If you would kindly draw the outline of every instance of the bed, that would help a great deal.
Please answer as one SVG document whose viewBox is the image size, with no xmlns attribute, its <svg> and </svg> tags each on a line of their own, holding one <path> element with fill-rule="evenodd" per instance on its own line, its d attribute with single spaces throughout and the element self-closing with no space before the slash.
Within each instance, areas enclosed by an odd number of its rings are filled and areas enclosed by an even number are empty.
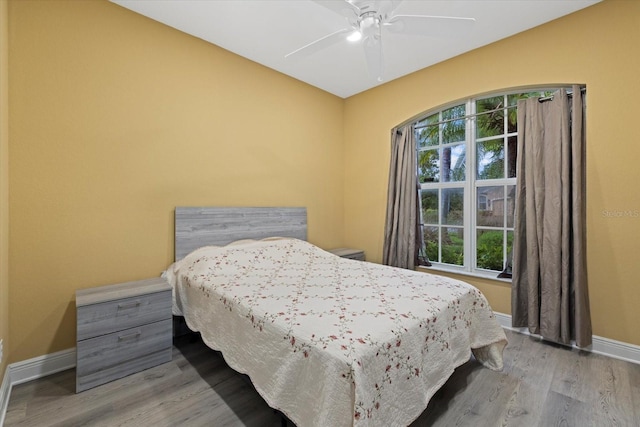
<svg viewBox="0 0 640 427">
<path fill-rule="evenodd" d="M 489 369 L 500 370 L 506 337 L 481 291 L 466 283 L 434 275 L 338 257 L 306 241 L 306 210 L 302 208 L 176 208 L 176 261 L 163 273 L 174 289 L 173 314 L 183 316 L 189 328 L 200 333 L 204 342 L 213 349 L 220 351 L 230 367 L 248 376 L 267 403 L 284 414 L 298 426 L 407 426 L 424 411 L 431 397 L 446 381 L 457 367 L 468 361 L 472 355 Z"/>
</svg>

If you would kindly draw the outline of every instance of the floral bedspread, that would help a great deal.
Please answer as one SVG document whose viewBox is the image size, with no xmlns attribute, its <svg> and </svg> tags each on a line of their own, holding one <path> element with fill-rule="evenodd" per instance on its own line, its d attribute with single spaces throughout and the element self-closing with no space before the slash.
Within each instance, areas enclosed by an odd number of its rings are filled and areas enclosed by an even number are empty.
<svg viewBox="0 0 640 427">
<path fill-rule="evenodd" d="M 475 287 L 460 281 L 429 274 L 341 258 L 304 241 L 292 239 L 268 239 L 260 241 L 245 241 L 223 247 L 202 247 L 171 266 L 164 274 L 174 288 L 174 314 L 184 315 L 190 329 L 201 332 L 203 340 L 212 348 L 221 351 L 228 364 L 237 371 L 248 374 L 256 388 L 269 405 L 282 411 L 298 426 L 407 426 L 423 412 L 431 398 L 458 366 L 469 360 L 472 350 L 479 361 L 491 369 L 502 370 L 502 353 L 506 338 L 484 296 Z"/>
</svg>

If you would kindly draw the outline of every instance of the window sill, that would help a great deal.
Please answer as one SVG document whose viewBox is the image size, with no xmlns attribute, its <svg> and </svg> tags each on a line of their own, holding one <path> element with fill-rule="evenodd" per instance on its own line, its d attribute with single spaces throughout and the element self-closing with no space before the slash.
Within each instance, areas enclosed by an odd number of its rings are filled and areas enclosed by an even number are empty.
<svg viewBox="0 0 640 427">
<path fill-rule="evenodd" d="M 417 266 L 416 269 L 417 271 L 428 272 L 441 272 L 477 278 L 492 280 L 503 283 L 511 284 L 513 279 L 507 278 L 497 278 L 498 273 L 488 272 L 471 272 L 453 268 L 448 268 L 442 265 L 432 264 L 432 267 Z"/>
</svg>

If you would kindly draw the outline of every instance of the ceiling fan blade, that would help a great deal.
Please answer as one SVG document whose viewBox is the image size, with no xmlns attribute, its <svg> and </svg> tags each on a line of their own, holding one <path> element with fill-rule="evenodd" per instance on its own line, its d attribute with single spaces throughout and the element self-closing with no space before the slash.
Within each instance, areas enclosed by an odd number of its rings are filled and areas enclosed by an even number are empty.
<svg viewBox="0 0 640 427">
<path fill-rule="evenodd" d="M 376 5 L 376 9 L 384 19 L 389 18 L 397 8 L 404 0 L 377 0 Z"/>
<path fill-rule="evenodd" d="M 343 35 L 353 31 L 353 28 L 343 28 L 305 45 L 285 55 L 285 58 L 303 57 L 317 52 L 341 41 L 344 39 Z"/>
<path fill-rule="evenodd" d="M 388 0 L 392 2 L 392 7 L 391 11 L 395 10 L 403 1 L 404 0 Z"/>
<path fill-rule="evenodd" d="M 474 18 L 456 17 L 423 15 L 394 15 L 383 26 L 391 32 L 396 33 L 413 35 L 446 37 L 457 36 L 462 36 L 468 33 L 473 27 L 476 21 Z"/>
<path fill-rule="evenodd" d="M 383 65 L 382 44 L 378 33 L 378 36 L 370 36 L 363 40 L 363 45 L 368 72 L 370 76 L 378 81 L 383 81 Z"/>
<path fill-rule="evenodd" d="M 311 0 L 314 2 L 342 16 L 345 16 L 349 18 L 357 17 L 361 14 L 360 8 L 355 5 L 351 2 L 346 0 Z"/>
<path fill-rule="evenodd" d="M 378 12 L 382 15 L 390 16 L 393 11 L 404 1 L 402 0 L 321 0 L 311 0 L 314 2 L 339 14 L 348 18 L 357 18 L 362 14 L 367 12 L 374 11 Z"/>
</svg>

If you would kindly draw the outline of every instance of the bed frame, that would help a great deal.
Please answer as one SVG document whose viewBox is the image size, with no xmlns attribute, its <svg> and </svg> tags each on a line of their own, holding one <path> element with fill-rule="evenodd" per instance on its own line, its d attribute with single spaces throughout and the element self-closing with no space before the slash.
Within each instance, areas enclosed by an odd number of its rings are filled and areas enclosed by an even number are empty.
<svg viewBox="0 0 640 427">
<path fill-rule="evenodd" d="M 456 306 L 460 303 L 463 307 L 451 311 L 451 307 L 446 309 L 437 305 L 429 305 L 427 290 L 421 297 L 425 297 L 425 302 L 419 305 L 405 304 L 400 301 L 397 306 L 401 310 L 418 307 L 426 313 L 420 317 L 414 317 L 419 323 L 409 319 L 416 328 L 421 328 L 431 322 L 433 333 L 447 334 L 447 320 L 440 320 L 439 324 L 435 327 L 436 317 L 456 320 L 456 316 L 451 315 L 458 310 L 473 317 L 475 331 L 466 331 L 471 328 L 456 327 L 459 331 L 441 341 L 434 339 L 430 341 L 431 353 L 436 352 L 429 358 L 423 360 L 441 367 L 441 369 L 431 372 L 416 368 L 415 373 L 416 381 L 420 375 L 420 384 L 418 388 L 412 381 L 414 366 L 407 367 L 411 372 L 407 378 L 409 382 L 395 386 L 384 397 L 380 394 L 379 400 L 393 405 L 398 405 L 396 390 L 401 394 L 411 392 L 412 387 L 417 387 L 419 394 L 408 400 L 414 405 L 423 403 L 425 408 L 427 404 L 423 401 L 419 402 L 421 396 L 431 397 L 434 390 L 441 386 L 450 374 L 456 367 L 465 362 L 469 352 L 467 345 L 471 343 L 471 332 L 481 332 L 478 342 L 489 343 L 474 350 L 477 359 L 486 366 L 498 370 L 502 367 L 501 351 L 505 344 L 504 333 L 495 319 L 488 315 L 491 308 L 482 304 L 485 300 L 479 295 L 479 291 L 466 288 L 461 285 L 457 288 L 448 290 L 442 294 L 445 301 L 450 301 L 449 305 Z M 306 228 L 307 221 L 305 208 L 188 208 L 178 207 L 175 212 L 176 227 L 175 231 L 176 239 L 175 259 L 179 260 L 196 248 L 209 245 L 224 245 L 236 240 L 247 239 L 258 239 L 277 236 L 286 237 L 293 237 L 306 240 L 307 235 Z M 274 401 L 274 406 L 279 406 L 291 411 L 291 416 L 298 420 L 305 416 L 317 416 L 318 420 L 328 418 L 330 414 L 339 414 L 343 411 L 350 411 L 354 421 L 361 414 L 360 410 L 374 410 L 365 404 L 354 403 L 358 395 L 355 391 L 355 375 L 350 390 L 349 383 L 341 380 L 329 381 L 325 384 L 336 384 L 341 400 L 336 402 L 335 408 L 327 406 L 332 402 L 322 407 L 322 413 L 302 410 L 297 411 L 294 406 Z M 220 346 L 229 350 L 230 357 L 237 362 L 240 369 L 244 370 L 246 366 L 250 366 L 249 371 L 256 375 L 261 384 L 267 384 L 270 379 L 270 371 L 260 370 L 260 365 L 250 358 L 256 356 L 246 352 L 236 352 L 229 346 L 238 345 L 237 340 L 250 340 L 257 324 L 244 322 L 237 330 L 238 336 L 231 337 L 227 334 L 223 334 Z M 223 318 L 221 307 L 228 307 L 216 298 L 211 298 L 209 302 L 217 302 L 213 305 L 206 304 L 207 299 L 196 288 L 199 282 L 194 282 L 193 287 L 186 291 L 189 298 L 194 298 L 185 305 L 193 305 L 194 313 L 204 314 L 213 307 L 220 309 L 216 312 L 212 310 L 209 318 L 198 318 L 194 316 L 193 320 L 205 333 L 213 341 L 217 341 L 211 335 L 220 329 L 210 328 L 203 322 L 215 320 L 224 322 L 231 319 Z M 371 344 L 385 347 L 377 347 L 388 349 L 392 347 L 392 343 L 396 343 L 395 348 L 400 346 L 399 335 L 395 332 L 398 321 L 393 317 L 382 324 L 378 325 L 371 331 L 383 338 L 372 339 Z M 358 275 L 366 278 L 370 272 L 369 281 L 378 276 L 382 279 L 389 270 L 381 271 L 387 267 L 335 258 L 337 268 L 346 271 L 359 271 Z M 298 369 L 314 369 L 329 366 L 323 355 L 310 358 L 308 363 L 297 355 L 295 366 L 289 363 L 283 371 L 287 374 L 299 375 Z M 289 353 L 301 351 L 298 347 L 293 347 L 295 342 L 305 340 L 295 340 L 293 328 L 286 332 L 284 338 L 288 340 L 291 333 L 291 341 L 282 341 L 283 335 L 280 335 L 278 347 L 274 346 L 276 353 L 264 354 L 265 360 L 277 367 L 280 348 L 287 348 Z M 376 355 L 374 347 L 354 352 L 355 356 L 344 354 L 337 354 L 331 365 L 340 365 L 345 362 L 355 374 L 356 370 L 349 362 L 354 363 L 358 361 L 354 357 L 369 357 L 372 349 Z M 344 310 L 362 310 L 365 315 L 375 315 L 379 309 L 377 301 L 373 301 L 374 306 L 362 307 L 357 303 L 339 304 L 334 307 L 330 305 L 326 309 L 338 307 Z M 392 365 L 388 366 L 385 371 L 386 359 L 380 359 L 375 372 L 371 371 L 372 376 L 364 381 L 358 387 L 367 387 L 369 380 L 386 381 L 386 373 Z M 420 283 L 418 276 L 425 279 L 424 283 L 435 287 L 440 279 L 433 282 L 428 280 L 429 276 L 410 272 L 402 273 L 398 272 L 398 277 L 407 279 L 412 285 Z M 398 357 L 411 354 L 421 354 L 425 357 L 424 351 L 426 347 L 419 348 L 409 348 L 400 353 L 390 352 L 382 357 L 388 358 L 388 363 L 396 363 Z M 321 331 L 321 338 L 308 347 L 319 346 L 326 339 L 332 338 L 334 329 L 325 329 Z M 449 361 L 444 359 L 438 350 L 439 346 L 449 346 L 450 340 L 456 347 L 451 350 Z M 407 329 L 407 336 L 410 342 L 422 337 L 423 331 L 412 332 Z M 358 332 L 363 335 L 368 332 L 369 325 L 363 323 L 366 319 L 356 324 Z M 403 292 L 398 293 L 399 299 L 412 299 L 413 294 L 410 289 L 405 288 Z M 307 398 L 303 396 L 300 400 L 288 401 L 292 403 L 304 402 L 308 406 L 312 399 L 317 400 L 317 396 Z M 384 289 L 392 289 L 394 282 L 390 279 L 381 283 Z M 375 390 L 365 390 L 359 395 L 368 397 L 375 396 Z M 401 372 L 394 371 L 394 377 L 400 378 L 405 375 L 404 367 L 400 367 Z M 238 306 L 235 319 L 240 308 L 253 310 L 254 304 Z M 411 412 L 404 415 L 415 416 L 418 408 L 412 407 Z M 276 324 L 271 332 L 277 334 L 281 327 Z M 381 413 L 380 420 L 389 421 L 391 418 Z M 230 325 L 218 323 L 213 325 L 221 329 Z M 279 307 L 287 307 L 288 300 L 284 299 Z M 282 427 L 288 424 L 286 418 L 282 415 Z M 363 295 L 377 295 L 375 291 L 361 293 Z M 340 367 L 331 369 L 334 375 L 340 371 Z M 255 295 L 266 295 L 272 290 L 267 288 L 265 294 L 259 293 Z M 281 325 L 287 323 L 284 318 L 279 320 Z M 238 354 L 246 355 L 246 358 L 236 358 Z M 265 286 L 274 285 L 269 281 L 265 281 Z M 301 242 L 288 244 L 305 246 Z M 349 403 L 349 389 L 351 392 L 351 408 Z M 262 277 L 254 274 L 251 280 Z M 349 340 L 348 336 L 335 339 Z M 312 371 L 315 376 L 322 375 L 316 371 Z M 306 271 L 300 267 L 293 271 Z M 430 333 L 425 326 L 424 334 Z M 363 371 L 358 374 L 364 376 L 367 372 Z M 322 270 L 316 270 L 318 275 L 322 274 Z M 481 305 L 486 312 L 479 311 Z M 212 292 L 210 295 L 223 295 Z M 283 395 L 279 398 L 285 399 L 288 397 Z M 348 416 L 345 412 L 340 417 Z M 345 287 L 346 292 L 352 288 Z M 270 337 L 261 336 L 263 340 Z M 482 303 L 475 308 L 477 302 Z M 257 321 L 263 321 L 262 316 Z M 274 317 L 270 322 L 275 323 Z M 337 262 L 344 263 L 338 266 Z M 332 276 L 326 276 L 331 280 Z M 337 283 L 331 283 L 334 287 Z M 342 328 L 340 323 L 337 327 Z M 319 384 L 324 387 L 325 383 Z M 461 317 L 460 322 L 464 323 Z M 243 363 L 248 364 L 243 367 Z"/>
<path fill-rule="evenodd" d="M 175 207 L 175 260 L 179 260 L 194 250 L 200 247 L 213 245 L 220 246 L 242 239 L 262 239 L 268 237 L 291 237 L 303 240 L 307 240 L 307 213 L 305 207 Z"/>
<path fill-rule="evenodd" d="M 197 248 L 214 245 L 221 246 L 242 239 L 262 239 L 268 237 L 291 237 L 307 241 L 307 213 L 305 207 L 175 207 L 175 261 L 180 260 Z M 173 333 L 174 337 L 193 334 L 186 325 L 183 317 L 173 316 Z M 288 423 L 286 418 L 281 412 L 275 411 L 280 414 L 282 427 L 286 427 Z"/>
<path fill-rule="evenodd" d="M 291 237 L 307 241 L 307 213 L 305 207 L 175 207 L 175 261 L 180 260 L 194 250 L 204 246 L 222 246 L 241 239 L 262 239 L 268 237 Z M 173 316 L 173 338 L 190 335 L 194 338 L 193 333 L 187 326 L 182 316 Z"/>
</svg>

